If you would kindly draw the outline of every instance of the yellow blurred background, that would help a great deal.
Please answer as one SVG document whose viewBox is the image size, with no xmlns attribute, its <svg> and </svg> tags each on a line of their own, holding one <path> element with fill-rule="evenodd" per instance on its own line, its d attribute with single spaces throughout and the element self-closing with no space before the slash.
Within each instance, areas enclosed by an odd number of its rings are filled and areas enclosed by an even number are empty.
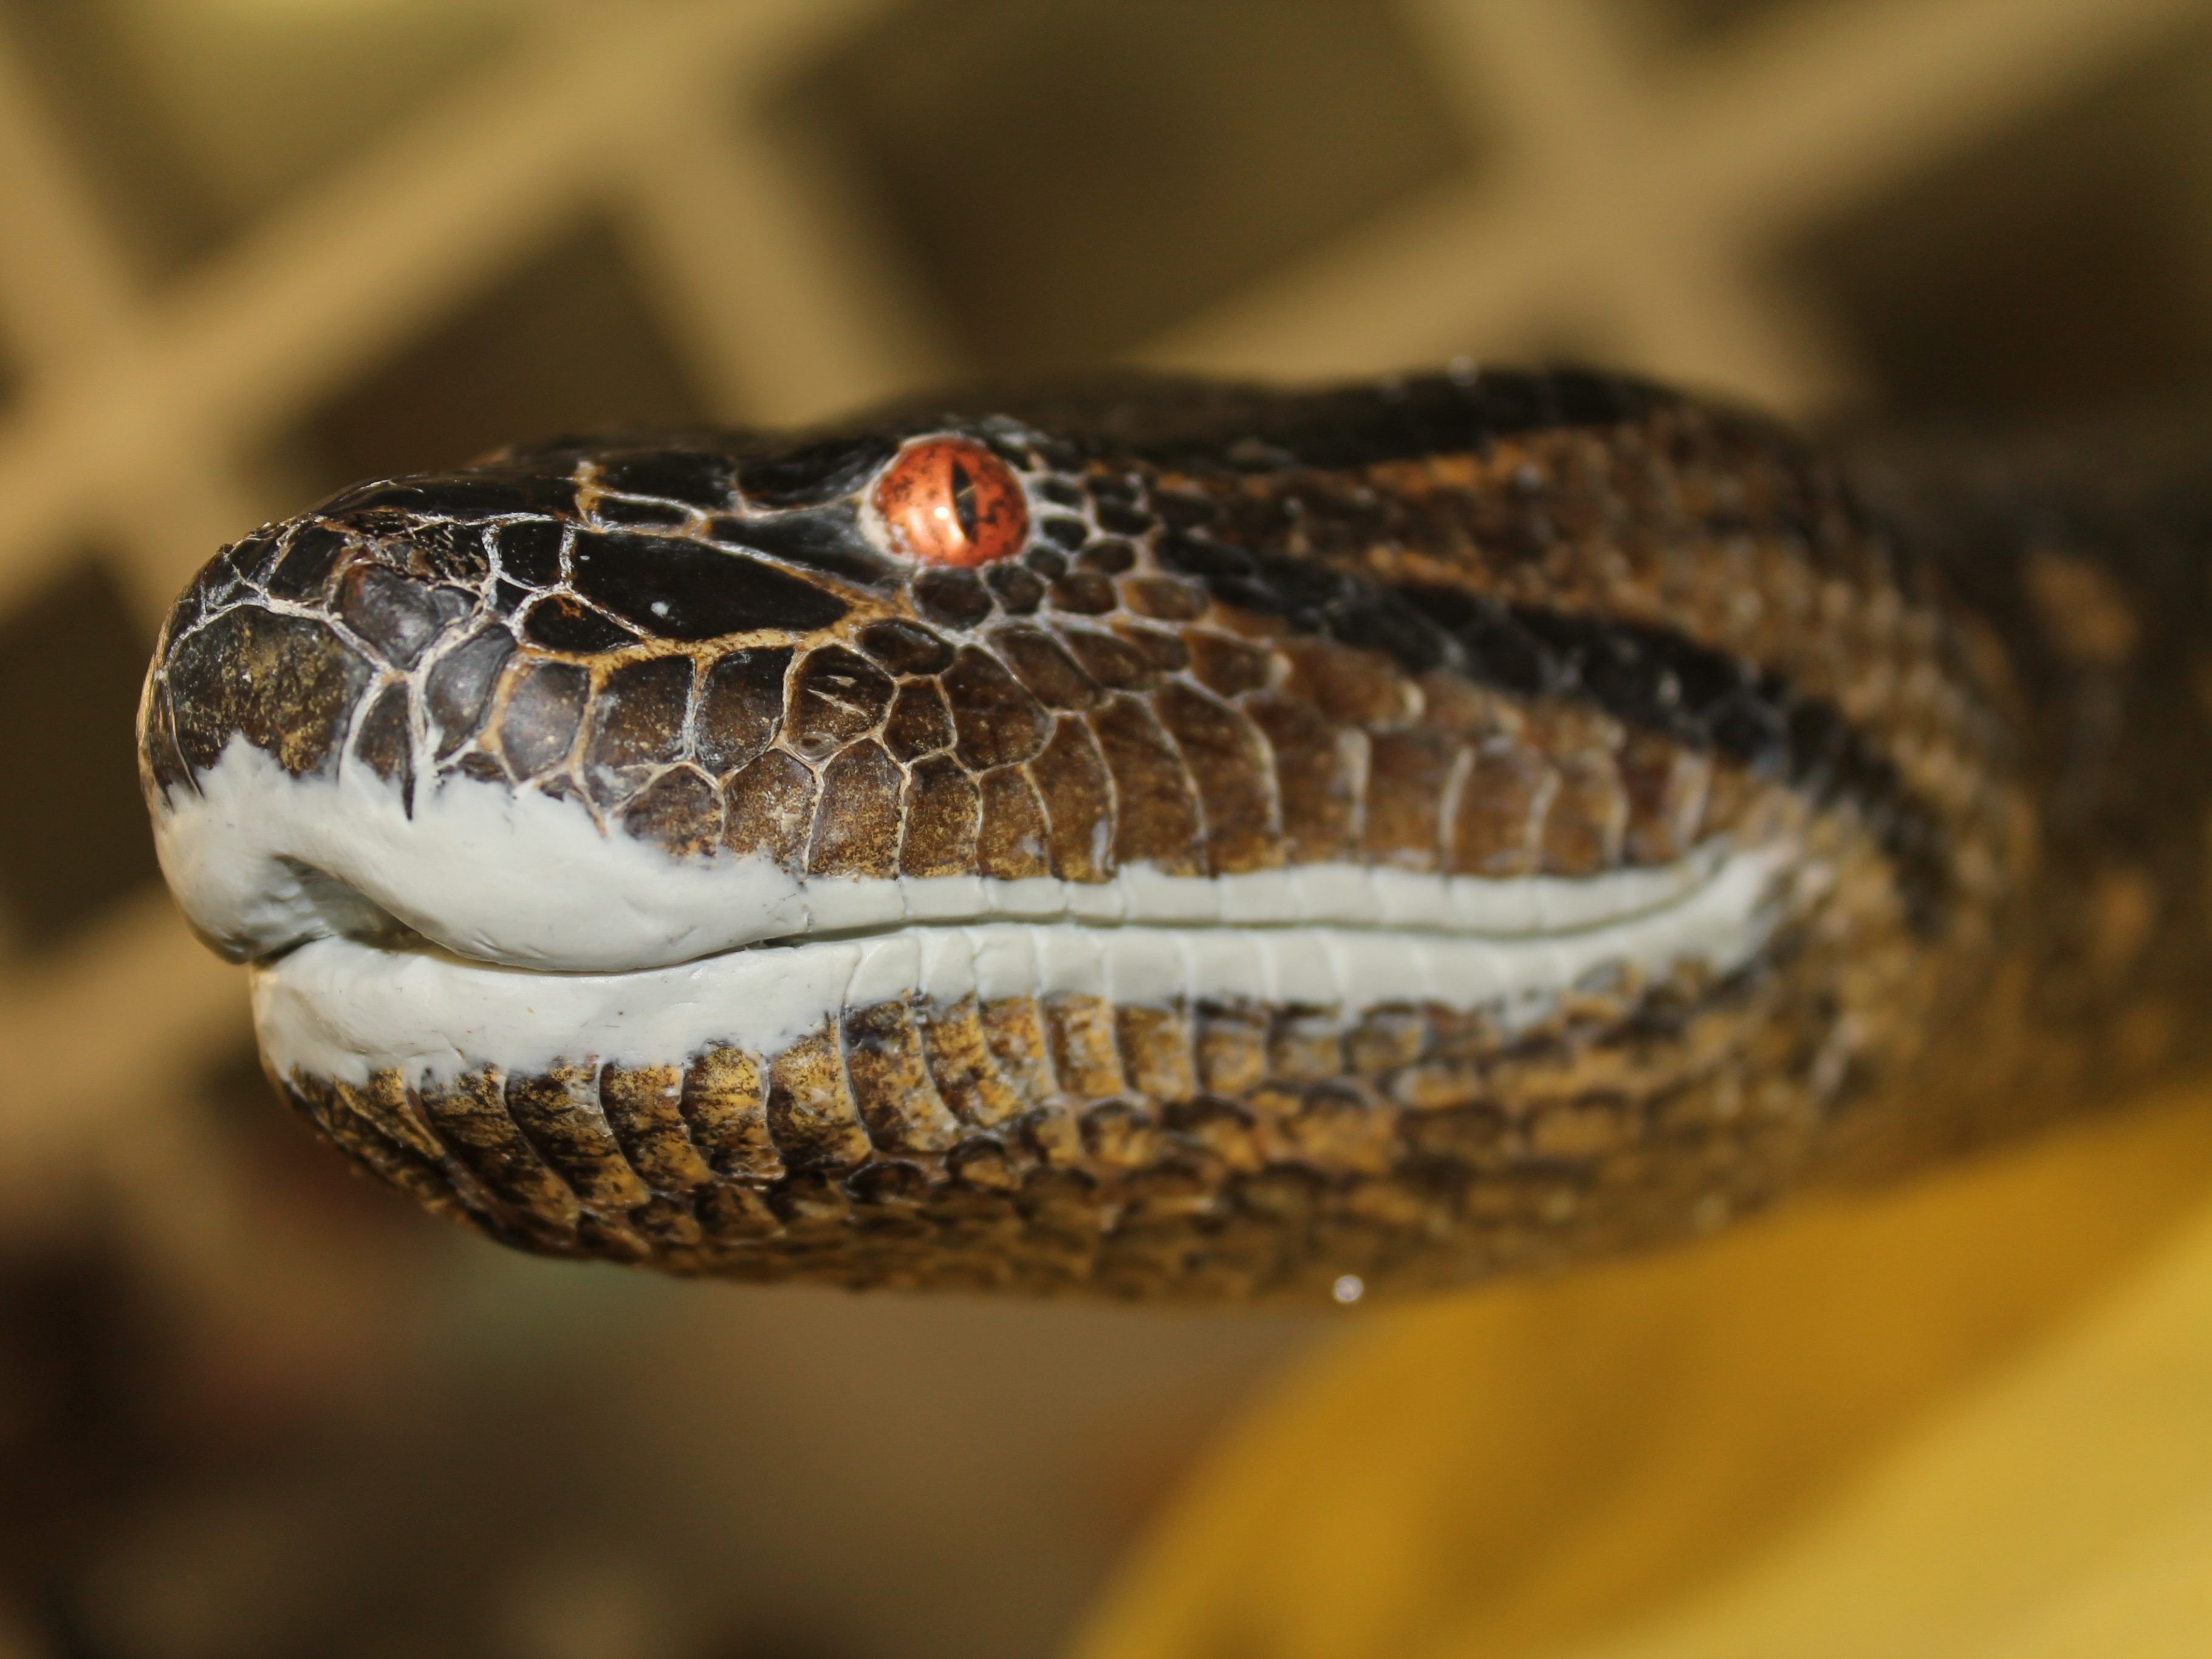
<svg viewBox="0 0 2212 1659">
<path fill-rule="evenodd" d="M 1748 394 L 1794 412 L 1965 421 L 2049 419 L 2201 393 L 2212 381 L 2212 8 L 2201 0 L 0 0 L 0 1655 L 64 1656 L 516 1655 L 517 1659 L 987 1659 L 1053 1651 L 1208 1437 L 1333 1322 L 687 1286 L 526 1261 L 446 1231 L 351 1178 L 268 1098 L 252 1063 L 240 977 L 191 942 L 160 891 L 131 769 L 128 723 L 155 619 L 218 544 L 357 477 L 454 461 L 501 442 L 605 423 L 804 421 L 923 382 L 1122 359 L 1283 377 L 1366 372 L 1465 356 L 1596 357 Z"/>
</svg>

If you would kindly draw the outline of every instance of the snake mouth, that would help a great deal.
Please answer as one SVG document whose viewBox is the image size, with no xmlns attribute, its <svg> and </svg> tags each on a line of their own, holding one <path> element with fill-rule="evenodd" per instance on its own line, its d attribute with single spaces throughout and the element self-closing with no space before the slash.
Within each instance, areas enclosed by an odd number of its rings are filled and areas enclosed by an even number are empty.
<svg viewBox="0 0 2212 1659">
<path fill-rule="evenodd" d="M 1346 1017 L 1401 1004 L 1482 1012 L 1505 1033 L 1547 1018 L 1578 991 L 1633 989 L 1689 968 L 1705 978 L 1741 969 L 1765 947 L 1782 909 L 1773 900 L 1781 852 L 1709 848 L 1676 868 L 1601 880 L 1575 896 L 1577 920 L 1505 931 L 1547 902 L 1526 881 L 1490 884 L 1494 892 L 1452 894 L 1442 878 L 1368 882 L 1407 905 L 1421 888 L 1431 900 L 1427 924 L 1320 925 L 1299 917 L 1199 923 L 1133 919 L 924 922 L 782 936 L 670 964 L 619 971 L 544 971 L 460 956 L 418 936 L 335 935 L 307 941 L 255 968 L 256 1023 L 274 1068 L 356 1082 L 386 1069 L 413 1079 L 446 1082 L 474 1070 L 542 1074 L 568 1066 L 678 1065 L 718 1047 L 770 1055 L 852 1012 L 895 1002 L 947 1007 L 970 999 L 1092 997 L 1119 1006 L 1238 1004 L 1330 1010 Z M 1436 920 L 1487 899 L 1495 910 L 1490 932 Z M 1310 892 L 1376 872 L 1310 872 Z M 1236 890 L 1232 880 L 1212 878 L 1216 899 Z"/>
<path fill-rule="evenodd" d="M 769 1054 L 848 1012 L 899 1000 L 946 1006 L 966 998 L 1096 996 L 1121 1006 L 1235 1002 L 1358 1011 L 1401 1003 L 1485 1011 L 1504 1029 L 1540 1018 L 1593 978 L 1652 982 L 1689 963 L 1712 975 L 1736 971 L 1764 949 L 1779 914 L 1778 878 L 1793 865 L 1782 842 L 1713 838 L 1670 863 L 1583 877 L 1480 878 L 1336 862 L 1194 878 L 1131 865 L 1101 883 L 972 878 L 821 878 L 751 857 L 680 863 L 630 839 L 605 835 L 573 806 L 460 779 L 407 805 L 350 775 L 302 781 L 241 740 L 158 821 L 158 843 L 173 884 L 206 935 L 253 963 L 257 1023 L 273 1067 L 350 1080 L 382 1068 L 434 1079 L 485 1067 L 530 1073 L 580 1062 L 668 1065 L 720 1045 Z"/>
</svg>

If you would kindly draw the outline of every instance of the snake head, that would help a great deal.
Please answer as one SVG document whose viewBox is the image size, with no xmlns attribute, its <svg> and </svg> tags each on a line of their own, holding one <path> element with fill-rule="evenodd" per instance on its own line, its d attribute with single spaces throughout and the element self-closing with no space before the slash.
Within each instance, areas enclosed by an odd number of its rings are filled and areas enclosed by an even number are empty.
<svg viewBox="0 0 2212 1659">
<path fill-rule="evenodd" d="M 1765 422 L 1630 383 L 1562 374 L 1442 376 L 1311 394 L 1127 382 L 1094 398 L 896 411 L 821 434 L 558 441 L 456 471 L 364 484 L 227 548 L 192 581 L 164 627 L 141 711 L 140 757 L 166 873 L 197 927 L 255 969 L 257 1016 L 273 1073 L 325 1132 L 386 1178 L 510 1241 L 683 1268 L 905 1282 L 1121 1283 L 1230 1294 L 1328 1282 L 1389 1260 L 1473 1271 L 1509 1232 L 1468 1217 L 1534 1182 L 1599 1234 L 1635 1230 L 1592 1194 L 1686 1115 L 1712 1128 L 1762 1100 L 1809 1146 L 1826 1111 L 1904 1052 L 1898 1009 L 1956 979 L 2010 866 L 1990 718 L 1911 569 L 1808 450 Z M 1667 1212 L 1755 1202 L 1780 1165 Z M 969 1212 L 1008 1219 L 1006 1248 L 981 1246 Z M 917 1228 L 901 1253 L 867 1217 Z"/>
</svg>

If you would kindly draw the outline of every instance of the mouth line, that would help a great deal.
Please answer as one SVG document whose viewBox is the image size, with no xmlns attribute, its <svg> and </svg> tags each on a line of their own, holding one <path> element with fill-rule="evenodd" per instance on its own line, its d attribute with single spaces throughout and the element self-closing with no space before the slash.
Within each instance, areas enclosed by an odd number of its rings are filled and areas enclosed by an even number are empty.
<svg viewBox="0 0 2212 1659">
<path fill-rule="evenodd" d="M 1121 1006 L 1237 1001 L 1355 1013 L 1375 1007 L 1416 1004 L 1492 1012 L 1509 1027 L 1539 1017 L 1568 994 L 1620 970 L 1649 983 L 1689 963 L 1717 977 L 1746 967 L 1765 949 L 1784 907 L 1774 902 L 1779 848 L 1734 853 L 1682 897 L 1640 914 L 1559 933 L 1488 937 L 1404 927 L 1009 921 L 928 922 L 804 936 L 713 952 L 675 964 L 611 971 L 550 971 L 464 957 L 437 946 L 392 949 L 331 935 L 254 969 L 255 1018 L 272 1065 L 358 1082 L 380 1068 L 446 1079 L 487 1066 L 524 1075 L 578 1064 L 678 1065 L 718 1047 L 770 1057 L 859 1010 L 900 1001 L 945 1007 L 972 999 L 1088 997 Z"/>
<path fill-rule="evenodd" d="M 1312 915 L 1112 915 L 1069 902 L 978 906 L 972 912 L 895 918 L 848 925 L 813 925 L 665 963 L 586 968 L 516 963 L 458 950 L 408 925 L 357 893 L 326 908 L 336 926 L 254 959 L 255 967 L 266 967 L 322 939 L 334 939 L 396 959 L 415 955 L 475 969 L 547 979 L 615 980 L 714 963 L 757 960 L 819 945 L 875 943 L 1005 927 L 1063 930 L 1097 935 L 1249 934 L 1261 936 L 1318 933 L 1341 938 L 1524 947 L 1575 941 L 1656 918 L 1687 905 L 1723 877 L 1735 852 L 1715 843 L 1695 850 L 1673 866 L 1612 874 L 1650 880 L 1653 891 L 1644 902 L 1593 908 L 1589 915 L 1531 925 L 1485 927 L 1455 922 L 1449 916 Z M 1369 878 L 1411 879 L 1443 890 L 1454 881 L 1486 880 L 1368 869 Z M 1000 884 L 1077 889 L 1078 884 L 1043 881 Z M 308 872 L 331 890 L 344 886 L 319 872 Z M 1531 877 L 1522 881 L 1563 883 L 1566 878 Z M 1195 886 L 1208 878 L 1177 878 Z"/>
</svg>

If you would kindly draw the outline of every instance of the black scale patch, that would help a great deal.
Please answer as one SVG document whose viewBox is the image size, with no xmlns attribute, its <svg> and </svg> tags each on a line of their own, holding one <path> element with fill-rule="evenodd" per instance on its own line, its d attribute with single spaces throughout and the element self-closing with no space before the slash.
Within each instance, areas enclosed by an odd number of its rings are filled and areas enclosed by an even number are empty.
<svg viewBox="0 0 2212 1659">
<path fill-rule="evenodd" d="M 781 629 L 803 632 L 830 626 L 847 614 L 846 603 L 816 583 L 753 558 L 679 538 L 580 532 L 571 550 L 571 581 L 578 592 L 647 635 L 690 642 L 756 629 Z"/>
</svg>

